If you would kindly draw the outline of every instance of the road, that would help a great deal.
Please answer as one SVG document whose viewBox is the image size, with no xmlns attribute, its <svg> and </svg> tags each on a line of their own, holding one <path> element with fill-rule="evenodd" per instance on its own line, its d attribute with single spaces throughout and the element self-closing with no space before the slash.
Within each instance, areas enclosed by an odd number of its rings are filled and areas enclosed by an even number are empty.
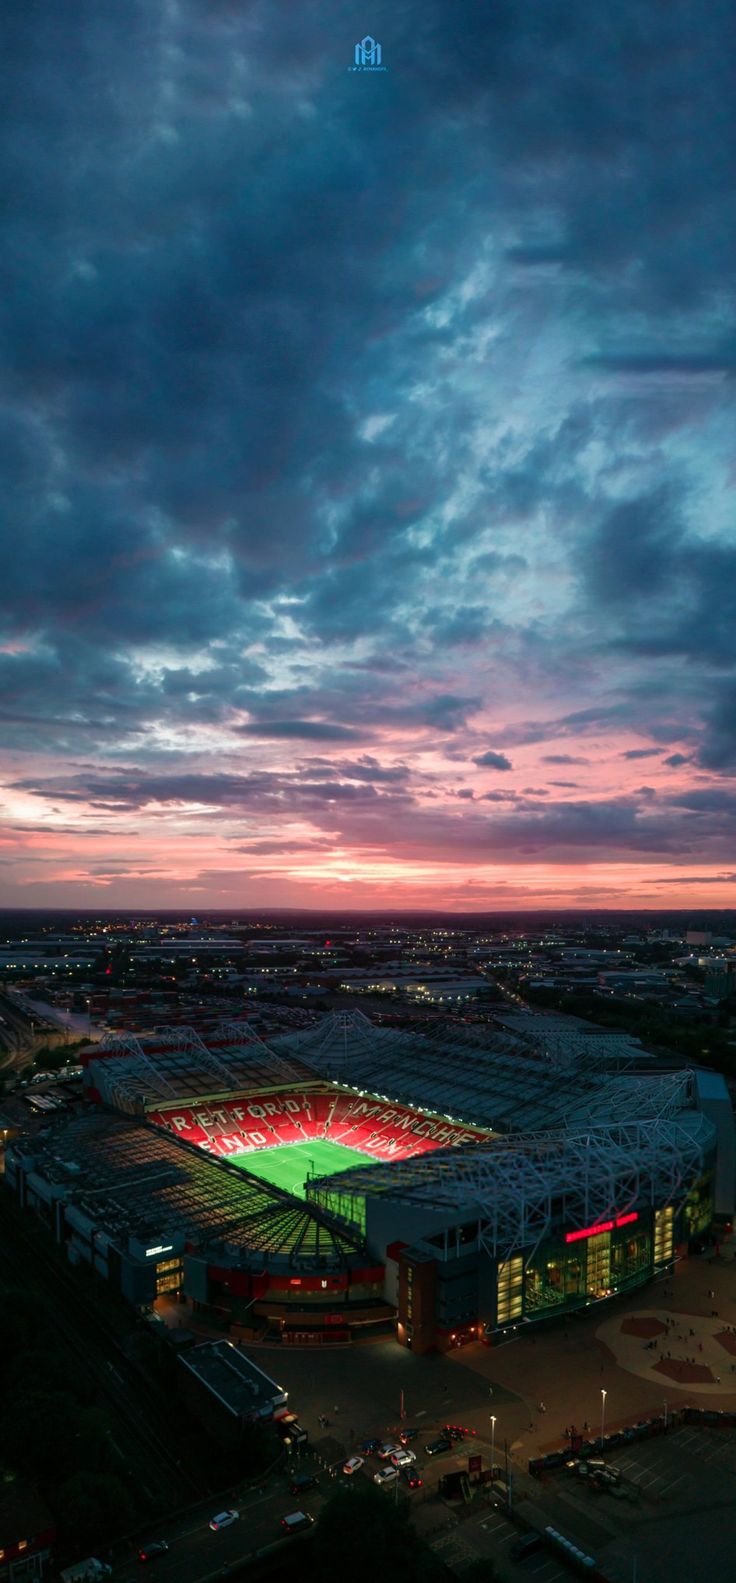
<svg viewBox="0 0 736 1583">
<path fill-rule="evenodd" d="M 245 1487 L 232 1491 L 226 1501 L 240 1512 L 239 1520 L 227 1529 L 212 1533 L 208 1525 L 210 1517 L 223 1506 L 200 1505 L 140 1536 L 141 1544 L 165 1538 L 171 1549 L 151 1563 L 157 1583 L 196 1583 L 220 1568 L 247 1561 L 254 1553 L 282 1539 L 291 1548 L 300 1536 L 283 1537 L 280 1518 L 299 1509 L 317 1518 L 322 1507 L 336 1489 L 371 1479 L 382 1463 L 374 1457 L 366 1457 L 363 1468 L 350 1478 L 341 1473 L 346 1454 L 331 1435 L 325 1434 L 317 1444 L 294 1459 L 294 1463 L 273 1471 L 259 1490 Z M 403 1480 L 387 1485 L 382 1495 L 386 1500 L 408 1500 L 415 1515 L 423 1502 L 435 1502 L 440 1475 L 458 1467 L 466 1470 L 469 1451 L 481 1448 L 476 1440 L 455 1445 L 450 1453 L 431 1459 L 423 1455 L 423 1445 L 440 1431 L 440 1422 L 423 1427 L 417 1444 L 419 1469 L 425 1482 L 421 1488 L 411 1492 Z M 123 1547 L 113 1565 L 114 1583 L 133 1583 L 141 1577 L 138 1542 Z M 315 1473 L 320 1482 L 316 1488 L 293 1496 L 288 1487 L 293 1465 L 294 1473 Z M 372 1424 L 369 1432 L 388 1436 L 388 1427 Z"/>
<path fill-rule="evenodd" d="M 254 1553 L 282 1540 L 291 1547 L 298 1542 L 298 1536 L 284 1536 L 280 1523 L 284 1515 L 299 1509 L 317 1516 L 326 1496 L 321 1487 L 295 1498 L 289 1493 L 287 1478 L 281 1471 L 269 1477 L 264 1493 L 245 1488 L 231 1492 L 226 1501 L 240 1513 L 239 1520 L 227 1528 L 214 1532 L 209 1527 L 209 1519 L 223 1508 L 223 1502 L 212 1501 L 192 1508 L 172 1522 L 161 1522 L 140 1536 L 140 1541 L 115 1551 L 113 1557 L 113 1577 L 117 1583 L 140 1583 L 142 1569 L 138 1559 L 140 1544 L 164 1538 L 170 1546 L 169 1552 L 149 1564 L 156 1583 L 193 1583 L 219 1569 L 248 1560 Z M 307 1457 L 303 1466 L 315 1466 L 314 1459 Z"/>
</svg>

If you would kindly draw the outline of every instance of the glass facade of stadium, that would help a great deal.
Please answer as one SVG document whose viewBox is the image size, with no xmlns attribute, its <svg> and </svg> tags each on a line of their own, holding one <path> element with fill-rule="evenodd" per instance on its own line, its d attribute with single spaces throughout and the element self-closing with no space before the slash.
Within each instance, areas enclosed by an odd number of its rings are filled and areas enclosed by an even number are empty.
<svg viewBox="0 0 736 1583">
<path fill-rule="evenodd" d="M 659 1208 L 643 1205 L 589 1226 L 572 1228 L 559 1224 L 535 1248 L 517 1249 L 506 1258 L 496 1258 L 486 1250 L 477 1218 L 410 1241 L 396 1241 L 386 1249 L 387 1291 L 393 1270 L 398 1342 L 417 1352 L 447 1349 L 480 1337 L 488 1344 L 500 1344 L 531 1324 L 557 1318 L 630 1291 L 670 1268 L 679 1253 L 705 1233 L 713 1220 L 713 1175 L 706 1169 L 694 1183 L 684 1204 Z M 373 1216 L 371 1198 L 322 1187 L 317 1196 L 326 1209 L 366 1231 L 369 1242 L 383 1231 L 386 1204 L 378 1217 Z M 395 1201 L 392 1207 L 396 1237 L 401 1238 L 402 1208 Z"/>
</svg>

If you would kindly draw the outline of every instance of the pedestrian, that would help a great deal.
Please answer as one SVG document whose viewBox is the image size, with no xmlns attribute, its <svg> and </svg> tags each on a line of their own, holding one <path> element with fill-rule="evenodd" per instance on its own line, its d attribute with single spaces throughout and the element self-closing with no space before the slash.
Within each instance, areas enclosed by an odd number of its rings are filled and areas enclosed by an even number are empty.
<svg viewBox="0 0 736 1583">
<path fill-rule="evenodd" d="M 719 1383 L 720 1385 L 721 1381 L 720 1376 L 715 1376 L 716 1383 Z"/>
<path fill-rule="evenodd" d="M 337 1404 L 336 1403 L 333 1407 L 333 1411 L 336 1416 L 339 1412 L 339 1408 Z"/>
<path fill-rule="evenodd" d="M 587 1421 L 585 1421 L 583 1425 L 583 1432 L 584 1434 L 589 1432 L 589 1426 Z"/>
</svg>

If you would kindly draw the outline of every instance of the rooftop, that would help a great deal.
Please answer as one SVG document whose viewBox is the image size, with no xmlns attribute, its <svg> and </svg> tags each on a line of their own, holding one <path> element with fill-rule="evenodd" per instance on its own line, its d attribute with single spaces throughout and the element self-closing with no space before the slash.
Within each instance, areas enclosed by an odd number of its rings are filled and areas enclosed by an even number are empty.
<svg viewBox="0 0 736 1583">
<path fill-rule="evenodd" d="M 72 1120 L 53 1119 L 43 1136 L 18 1138 L 7 1151 L 9 1165 L 16 1154 L 68 1204 L 112 1242 L 127 1251 L 130 1243 L 153 1248 L 179 1239 L 195 1247 L 221 1250 L 243 1259 L 252 1254 L 260 1268 L 285 1264 L 295 1271 L 320 1259 L 326 1268 L 342 1267 L 364 1251 L 361 1239 L 346 1233 L 319 1210 L 242 1171 L 150 1126 L 107 1114 L 88 1114 Z"/>
<path fill-rule="evenodd" d="M 224 1340 L 204 1343 L 196 1346 L 180 1357 L 180 1363 L 206 1385 L 233 1417 L 248 1419 L 259 1416 L 269 1416 L 275 1406 L 284 1405 L 289 1393 L 269 1377 L 239 1349 L 230 1342 Z"/>
<path fill-rule="evenodd" d="M 279 1083 L 301 1081 L 312 1074 L 299 1062 L 273 1050 L 245 1020 L 219 1024 L 204 1040 L 191 1027 L 160 1028 L 154 1036 L 140 1039 L 132 1033 L 113 1033 L 81 1055 L 88 1073 L 88 1084 L 95 1088 L 105 1102 L 130 1115 L 140 1115 L 161 1103 L 227 1095 L 258 1086 L 269 1087 Z"/>
<path fill-rule="evenodd" d="M 536 1015 L 520 1019 L 522 1026 L 493 1031 L 430 1021 L 419 1030 L 375 1026 L 361 1012 L 333 1013 L 312 1027 L 280 1035 L 272 1041 L 273 1050 L 298 1059 L 315 1073 L 356 1089 L 501 1132 L 534 1131 L 631 1109 L 632 1081 L 628 1069 L 640 1053 L 627 1038 L 593 1029 L 578 1020 Z M 650 1096 L 665 1096 L 661 1078 L 637 1079 L 639 1085 L 654 1084 Z"/>
</svg>

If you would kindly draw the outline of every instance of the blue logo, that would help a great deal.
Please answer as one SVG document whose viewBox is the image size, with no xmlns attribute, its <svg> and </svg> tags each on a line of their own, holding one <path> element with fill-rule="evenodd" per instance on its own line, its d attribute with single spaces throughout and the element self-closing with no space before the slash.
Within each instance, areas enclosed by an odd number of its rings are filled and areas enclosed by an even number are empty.
<svg viewBox="0 0 736 1583">
<path fill-rule="evenodd" d="M 387 71 L 386 67 L 382 65 L 382 45 L 367 34 L 360 42 L 356 43 L 354 50 L 354 65 L 348 69 L 352 71 Z"/>
</svg>

